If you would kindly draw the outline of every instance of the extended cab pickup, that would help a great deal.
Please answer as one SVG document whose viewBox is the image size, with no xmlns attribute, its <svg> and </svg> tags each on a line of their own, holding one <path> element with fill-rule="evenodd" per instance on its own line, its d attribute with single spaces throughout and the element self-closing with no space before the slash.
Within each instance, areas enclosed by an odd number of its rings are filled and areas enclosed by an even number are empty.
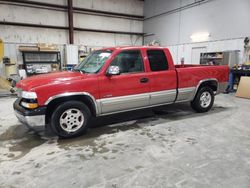
<svg viewBox="0 0 250 188">
<path fill-rule="evenodd" d="M 167 48 L 145 46 L 141 47 L 118 47 L 101 49 L 93 52 L 71 71 L 66 71 L 35 76 L 20 81 L 17 85 L 19 92 L 18 98 L 14 103 L 14 108 L 17 118 L 24 124 L 30 127 L 39 126 L 51 126 L 52 130 L 59 136 L 65 138 L 74 137 L 83 134 L 90 125 L 90 116 L 101 116 L 128 111 L 175 103 L 190 101 L 194 110 L 198 112 L 206 112 L 210 110 L 214 101 L 214 95 L 226 89 L 229 72 L 229 66 L 212 66 L 190 65 L 174 65 L 170 52 Z"/>
</svg>

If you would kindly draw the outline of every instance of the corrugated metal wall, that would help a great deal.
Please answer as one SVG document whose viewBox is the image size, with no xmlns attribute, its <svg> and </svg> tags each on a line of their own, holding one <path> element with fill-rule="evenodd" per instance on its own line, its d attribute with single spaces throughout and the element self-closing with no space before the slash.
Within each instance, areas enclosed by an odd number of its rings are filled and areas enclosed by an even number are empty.
<svg viewBox="0 0 250 188">
<path fill-rule="evenodd" d="M 97 48 L 109 46 L 126 45 L 142 45 L 142 34 L 128 34 L 131 33 L 143 33 L 143 1 L 135 0 L 83 0 L 73 0 L 73 7 L 79 8 L 79 11 L 74 11 L 74 27 L 79 28 L 83 28 L 93 30 L 100 30 L 111 31 L 110 33 L 106 32 L 80 31 L 79 29 L 74 31 L 74 44 L 87 46 L 90 48 Z M 8 1 L 0 1 L 0 23 L 0 37 L 5 43 L 5 55 L 9 57 L 14 61 L 20 64 L 22 60 L 20 52 L 17 50 L 19 45 L 27 45 L 39 43 L 51 43 L 58 44 L 64 58 L 64 45 L 69 43 L 68 30 L 66 29 L 52 29 L 32 27 L 6 25 L 2 24 L 7 22 L 16 23 L 23 23 L 43 25 L 48 25 L 58 27 L 68 27 L 68 22 L 67 11 L 59 8 L 55 8 L 25 4 Z M 61 6 L 67 6 L 67 0 L 58 0 L 52 1 L 48 0 L 42 1 L 36 0 L 31 2 L 52 3 Z M 97 13 L 94 12 L 82 11 L 82 9 L 96 10 Z M 109 14 L 108 12 L 120 14 L 126 14 L 123 16 Z M 128 16 L 125 15 L 138 15 L 138 18 Z M 104 14 L 100 14 L 98 11 L 104 11 Z M 120 33 L 112 33 L 112 31 L 122 32 Z"/>
</svg>

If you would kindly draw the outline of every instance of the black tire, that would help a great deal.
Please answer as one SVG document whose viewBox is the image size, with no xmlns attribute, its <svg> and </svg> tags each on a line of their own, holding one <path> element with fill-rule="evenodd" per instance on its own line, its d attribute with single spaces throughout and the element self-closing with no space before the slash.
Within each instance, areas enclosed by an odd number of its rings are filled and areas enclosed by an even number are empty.
<svg viewBox="0 0 250 188">
<path fill-rule="evenodd" d="M 51 117 L 51 122 L 50 120 L 51 127 L 53 132 L 61 138 L 71 138 L 79 136 L 85 133 L 89 127 L 91 114 L 89 109 L 84 103 L 77 101 L 67 101 L 56 107 Z"/>
<path fill-rule="evenodd" d="M 191 106 L 196 112 L 201 113 L 207 112 L 212 108 L 214 101 L 214 91 L 209 87 L 202 87 L 197 93 L 194 99 L 191 103 Z M 205 95 L 205 100 L 204 98 Z"/>
</svg>

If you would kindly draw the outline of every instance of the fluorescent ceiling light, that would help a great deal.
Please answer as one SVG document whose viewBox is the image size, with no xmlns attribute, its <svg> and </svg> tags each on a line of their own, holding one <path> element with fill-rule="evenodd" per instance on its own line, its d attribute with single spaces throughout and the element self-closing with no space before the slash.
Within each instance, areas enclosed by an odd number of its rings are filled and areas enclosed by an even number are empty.
<svg viewBox="0 0 250 188">
<path fill-rule="evenodd" d="M 190 38 L 191 38 L 193 42 L 203 42 L 208 40 L 210 36 L 210 34 L 205 32 L 203 33 L 196 33 L 190 36 Z"/>
</svg>

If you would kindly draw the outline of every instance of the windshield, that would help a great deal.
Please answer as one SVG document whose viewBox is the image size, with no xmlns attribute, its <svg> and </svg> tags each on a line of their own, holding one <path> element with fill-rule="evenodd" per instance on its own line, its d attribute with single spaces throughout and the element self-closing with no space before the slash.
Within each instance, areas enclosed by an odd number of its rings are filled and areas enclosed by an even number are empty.
<svg viewBox="0 0 250 188">
<path fill-rule="evenodd" d="M 112 51 L 102 50 L 98 50 L 100 51 L 95 51 L 87 56 L 81 63 L 76 66 L 73 70 L 77 71 L 81 71 L 85 73 L 97 73 L 102 67 L 106 61 L 110 56 L 112 53 Z"/>
</svg>

